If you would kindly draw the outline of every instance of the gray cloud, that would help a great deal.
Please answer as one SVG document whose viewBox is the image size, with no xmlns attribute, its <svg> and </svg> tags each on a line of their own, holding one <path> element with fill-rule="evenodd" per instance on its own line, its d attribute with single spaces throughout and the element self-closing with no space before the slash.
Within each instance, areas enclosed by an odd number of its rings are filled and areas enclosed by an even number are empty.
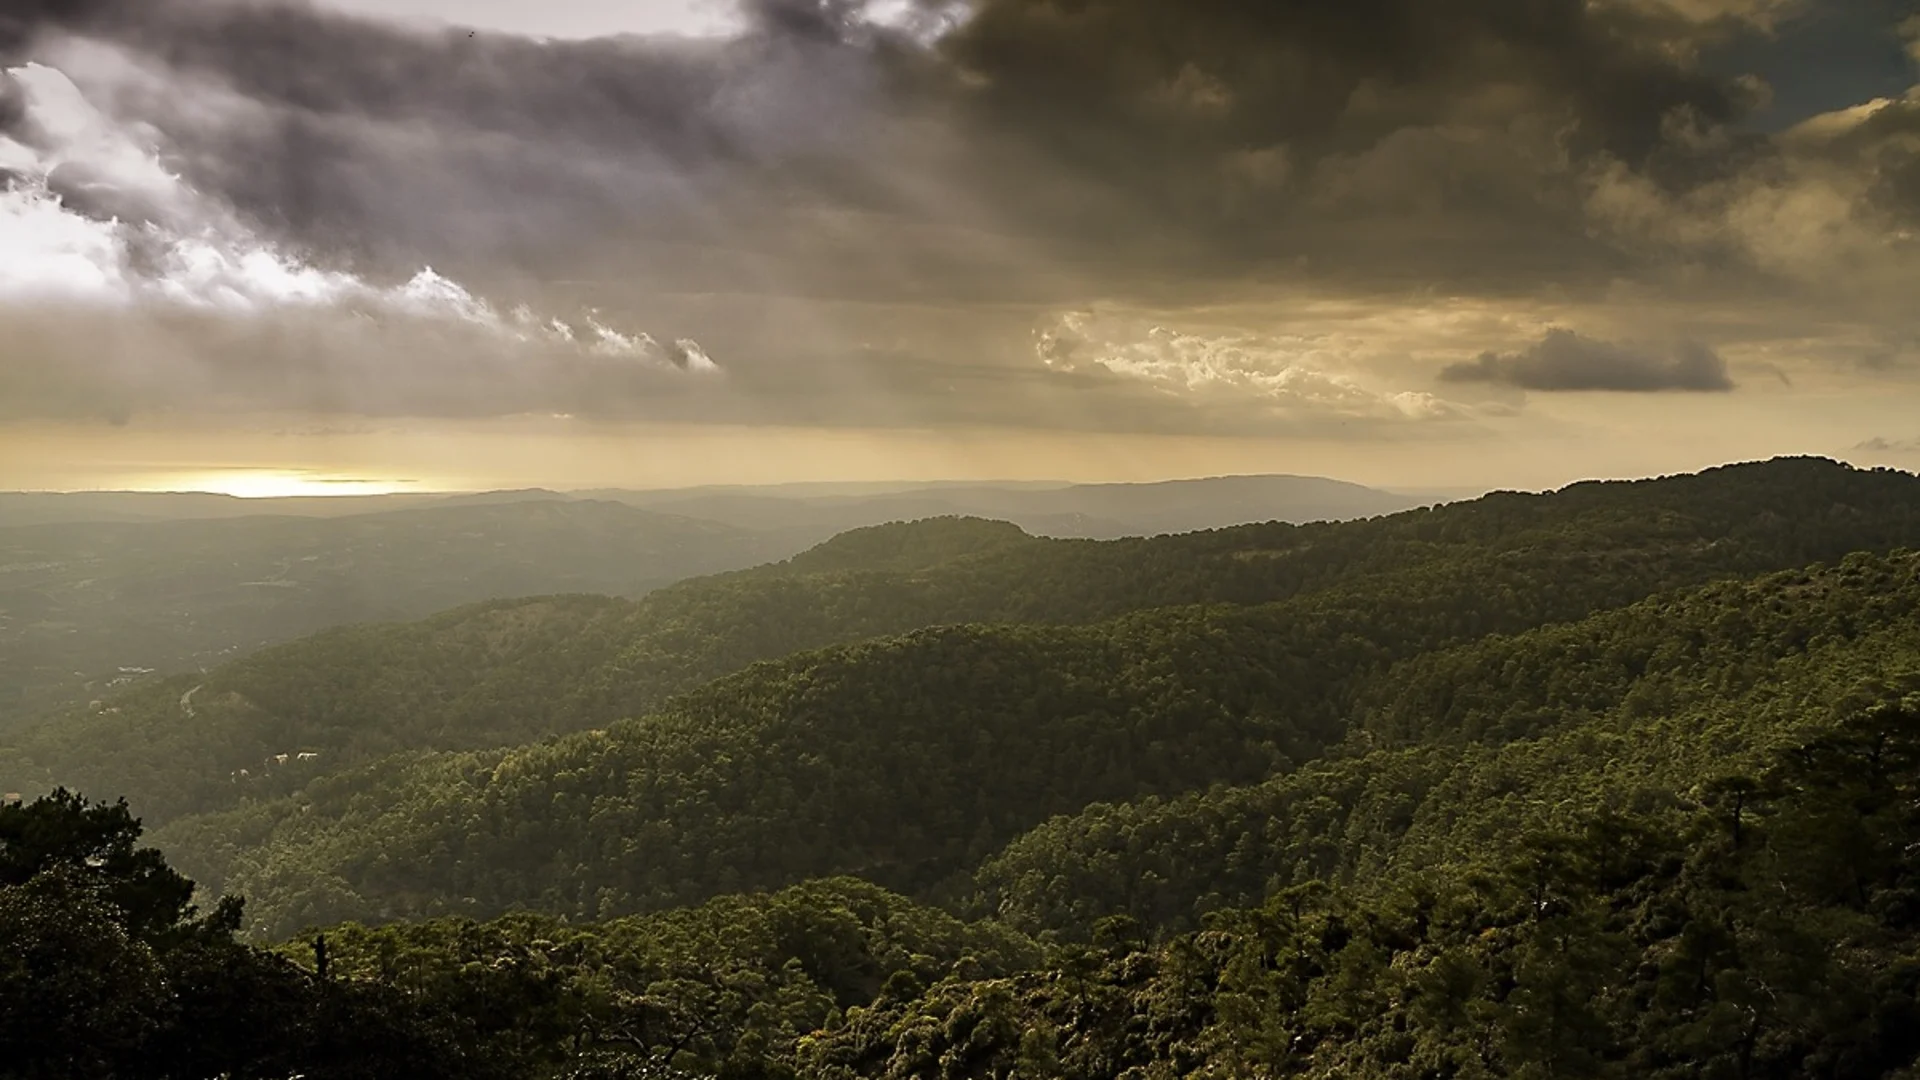
<svg viewBox="0 0 1920 1080">
<path fill-rule="evenodd" d="M 263 413 L 396 417 L 476 418 L 525 414 L 559 414 L 591 419 L 661 418 L 706 408 L 701 403 L 727 396 L 726 377 L 717 369 L 687 371 L 692 343 L 663 347 L 644 340 L 631 349 L 581 349 L 552 338 L 525 338 L 485 325 L 438 318 L 379 320 L 341 317 L 337 311 L 317 308 L 257 317 L 193 311 L 143 311 L 104 316 L 89 310 L 48 306 L 0 317 L 0 332 L 8 340 L 9 363 L 0 369 L 0 420 L 43 418 L 123 422 L 139 414 L 236 415 Z"/>
<path fill-rule="evenodd" d="M 1471 145 L 1442 168 L 1407 178 L 1429 203 L 1466 216 L 1487 216 L 1509 202 L 1506 186 L 1471 173 L 1471 157 L 1490 143 L 1552 141 L 1575 160 L 1546 163 L 1566 175 L 1582 159 L 1604 154 L 1640 168 L 1660 163 L 1670 117 L 1681 113 L 1714 125 L 1734 119 L 1748 102 L 1741 86 L 1687 66 L 1667 45 L 1690 24 L 1657 9 L 1569 0 L 1477 0 L 1441 5 L 1414 0 L 1166 4 L 1150 0 L 1109 0 L 1066 8 L 1043 0 L 987 0 L 943 48 L 971 80 L 967 103 L 996 130 L 1012 132 L 1133 197 L 1134 208 L 1210 235 L 1220 244 L 1269 247 L 1290 232 L 1323 163 L 1334 162 L 1334 175 L 1410 131 Z"/>
<path fill-rule="evenodd" d="M 1698 342 L 1682 342 L 1660 348 L 1600 341 L 1563 329 L 1554 329 L 1539 342 L 1513 353 L 1485 352 L 1473 361 L 1449 365 L 1440 374 L 1441 381 L 1457 383 L 1487 383 L 1545 392 L 1582 391 L 1651 392 L 1674 391 L 1699 392 L 1725 392 L 1735 388 L 1723 358 L 1711 348 Z"/>
<path fill-rule="evenodd" d="M 46 180 L 71 213 L 192 233 L 212 221 L 315 273 L 349 274 L 372 295 L 391 294 L 429 264 L 504 314 L 523 302 L 581 325 L 582 310 L 712 348 L 727 377 L 688 381 L 696 347 L 654 345 L 646 363 L 624 365 L 537 334 L 532 342 L 350 305 L 235 318 L 139 312 L 113 342 L 0 311 L 38 334 L 40 368 L 5 375 L 13 415 L 190 406 L 453 417 L 523 412 L 823 424 L 1011 424 L 1141 430 L 1270 425 L 1454 411 L 1401 384 L 1199 336 L 1119 341 L 1107 353 L 1036 365 L 1030 334 L 1099 299 L 1164 311 L 1306 282 L 1388 303 L 1433 288 L 1479 298 L 1592 297 L 1620 283 L 1683 281 L 1751 291 L 1755 275 L 1805 283 L 1900 280 L 1888 225 L 1920 200 L 1906 103 L 1813 136 L 1766 137 L 1738 127 L 1758 90 L 1699 62 L 1731 24 L 1769 26 L 1786 5 L 1765 0 L 1271 0 L 977 1 L 963 20 L 952 3 L 924 0 L 922 25 L 876 26 L 859 0 L 746 0 L 747 31 L 732 40 L 537 41 L 508 35 L 410 28 L 299 4 L 216 0 L 19 0 L 0 15 L 0 53 L 65 71 L 116 125 L 145 132 L 193 200 L 63 166 Z M 1654 351 L 1553 334 L 1534 348 L 1450 368 L 1443 378 L 1542 389 L 1728 389 L 1726 365 L 1701 345 Z M 151 237 L 130 227 L 129 268 L 153 261 Z M 0 133 L 22 131 L 21 109 L 0 96 Z M 122 367 L 141 348 L 173 382 Z"/>
<path fill-rule="evenodd" d="M 36 0 L 46 50 L 64 34 L 114 42 L 140 75 L 99 60 L 83 81 L 118 92 L 120 111 L 165 130 L 189 180 L 228 199 L 260 226 L 326 256 L 398 272 L 424 261 L 495 280 L 617 277 L 639 288 L 714 288 L 800 277 L 848 296 L 1023 287 L 1002 261 L 956 253 L 956 239 L 983 231 L 1020 239 L 1025 263 L 1099 264 L 1104 293 L 1161 292 L 1169 273 L 1212 280 L 1308 262 L 1315 273 L 1395 286 L 1435 280 L 1498 292 L 1545 281 L 1600 283 L 1639 258 L 1588 223 L 1590 187 L 1615 166 L 1672 198 L 1769 160 L 1772 144 L 1729 127 L 1756 98 L 1748 83 L 1704 71 L 1693 57 L 1731 22 L 1765 24 L 1778 4 L 1682 0 L 1474 0 L 1438 6 L 1418 0 L 1227 2 L 980 0 L 963 20 L 937 0 L 919 6 L 955 25 L 929 48 L 914 33 L 866 21 L 861 0 L 746 0 L 749 31 L 733 41 L 618 39 L 545 43 L 498 34 L 412 29 L 297 5 L 208 0 Z M 826 275 L 792 270 L 824 246 L 836 254 Z"/>
<path fill-rule="evenodd" d="M 861 111 L 872 97 L 872 51 L 844 42 L 831 12 L 768 4 L 756 32 L 733 42 L 621 40 L 546 43 L 504 35 L 405 28 L 291 4 L 144 0 L 140 3 L 92 4 L 72 19 L 88 49 L 60 31 L 42 34 L 37 49 L 121 117 L 151 124 L 167 135 L 169 163 L 201 190 L 217 193 L 259 228 L 325 256 L 398 271 L 428 261 L 478 273 L 517 268 L 536 274 L 586 273 L 615 247 L 700 245 L 724 236 L 734 246 L 752 248 L 755 230 L 782 216 L 757 198 L 776 184 L 801 191 L 858 160 L 867 140 Z"/>
<path fill-rule="evenodd" d="M 1612 273 L 1617 259 L 1583 229 L 1581 185 L 1590 162 L 1615 159 L 1670 186 L 1707 177 L 1724 154 L 1688 154 L 1669 138 L 1675 115 L 1712 128 L 1736 118 L 1748 99 L 1739 83 L 1698 71 L 1672 43 L 1699 25 L 1661 5 L 1552 0 L 1203 2 L 1100 0 L 1068 9 L 1040 0 L 984 0 L 930 49 L 909 31 L 874 26 L 859 0 L 748 0 L 749 32 L 724 43 L 628 39 L 544 43 L 497 34 L 410 29 L 296 5 L 213 0 L 35 0 L 46 19 L 42 48 L 66 34 L 113 42 L 141 75 L 99 60 L 81 81 L 116 91 L 121 112 L 165 130 L 184 174 L 276 234 L 359 266 L 447 265 L 464 275 L 621 276 L 665 284 L 672 274 L 732 279 L 756 256 L 784 266 L 831 241 L 846 292 L 885 292 L 919 280 L 951 289 L 1005 278 L 1004 267 L 954 262 L 952 230 L 988 229 L 1028 238 L 1029 258 L 1100 259 L 1112 289 L 1140 289 L 1172 268 L 1213 277 L 1310 257 L 1326 272 L 1378 278 L 1391 251 L 1412 274 L 1467 280 L 1540 274 L 1544 255 L 1560 276 Z M 832 225 L 849 213 L 946 229 L 838 235 Z"/>
<path fill-rule="evenodd" d="M 1920 453 L 1920 438 L 1900 439 L 1892 439 L 1885 437 L 1874 437 L 1863 441 L 1850 448 L 1848 453 L 1878 453 L 1911 454 Z"/>
</svg>

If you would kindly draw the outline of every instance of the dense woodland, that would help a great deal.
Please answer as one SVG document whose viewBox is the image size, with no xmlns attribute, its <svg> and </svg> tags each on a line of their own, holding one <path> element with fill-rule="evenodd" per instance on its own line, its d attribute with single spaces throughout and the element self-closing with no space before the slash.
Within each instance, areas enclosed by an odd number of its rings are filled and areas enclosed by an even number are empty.
<svg viewBox="0 0 1920 1080">
<path fill-rule="evenodd" d="M 417 623 L 335 630 L 10 735 L 0 775 L 33 791 L 60 782 L 129 807 L 61 794 L 0 811 L 0 1076 L 1031 1077 L 1915 1077 L 1920 1066 L 1920 477 L 1790 458 L 1647 482 L 1591 484 L 1324 526 L 1263 525 L 1130 542 L 1046 541 L 996 523 L 956 519 L 852 532 L 788 562 L 675 586 L 633 603 L 585 596 L 484 604 Z"/>
</svg>

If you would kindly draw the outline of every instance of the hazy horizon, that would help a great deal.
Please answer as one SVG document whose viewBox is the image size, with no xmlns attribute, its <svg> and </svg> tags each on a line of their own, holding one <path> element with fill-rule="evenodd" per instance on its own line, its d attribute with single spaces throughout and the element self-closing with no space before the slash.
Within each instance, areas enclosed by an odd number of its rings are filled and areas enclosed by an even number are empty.
<svg viewBox="0 0 1920 1080">
<path fill-rule="evenodd" d="M 524 492 L 579 496 L 603 492 L 654 493 L 692 492 L 855 493 L 882 494 L 972 487 L 1038 490 L 1084 486 L 1145 486 L 1253 479 L 1321 480 L 1394 494 L 1449 499 L 1471 498 L 1498 490 L 1544 492 L 1587 481 L 1641 480 L 1692 472 L 1699 469 L 1652 471 L 1628 475 L 1580 475 L 1557 483 L 1453 485 L 1366 483 L 1337 476 L 1295 472 L 1200 473 L 1124 479 L 996 476 L 716 482 L 631 486 L 612 484 L 531 483 L 496 487 L 431 487 L 417 482 L 315 474 L 307 471 L 235 469 L 200 474 L 199 486 L 190 481 L 131 487 L 0 488 L 0 495 L 207 495 L 249 500 L 507 495 Z M 1865 468 L 1890 466 L 1849 461 L 1842 455 L 1777 455 L 1824 457 Z M 1734 460 L 1705 466 L 1744 464 L 1748 460 Z"/>
<path fill-rule="evenodd" d="M 315 475 L 294 471 L 232 469 L 223 474 L 207 474 L 203 486 L 28 488 L 0 490 L 0 495 L 211 495 L 243 499 L 334 498 L 376 498 L 393 495 L 447 496 L 543 493 L 580 496 L 603 492 L 659 493 L 708 491 L 777 492 L 900 492 L 969 487 L 1038 490 L 1084 486 L 1147 486 L 1255 479 L 1299 479 L 1418 494 L 1492 490 L 1473 486 L 1457 488 L 1399 488 L 1361 484 L 1336 477 L 1291 473 L 1223 473 L 1170 476 L 1144 480 L 1081 480 L 1054 478 L 1017 479 L 995 476 L 956 478 L 848 480 L 819 479 L 761 483 L 708 483 L 637 487 L 601 485 L 530 484 L 525 486 L 454 488 L 428 487 L 405 481 L 384 481 L 370 478 Z"/>
</svg>

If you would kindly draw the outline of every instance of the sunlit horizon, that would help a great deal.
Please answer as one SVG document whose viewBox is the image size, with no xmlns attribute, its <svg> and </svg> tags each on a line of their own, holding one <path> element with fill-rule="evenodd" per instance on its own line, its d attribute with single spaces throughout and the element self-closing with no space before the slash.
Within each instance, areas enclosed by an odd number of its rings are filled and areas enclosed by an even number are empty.
<svg viewBox="0 0 1920 1080">
<path fill-rule="evenodd" d="M 408 493 L 431 494 L 450 494 L 459 491 L 412 479 L 395 479 L 334 475 L 310 470 L 286 469 L 233 469 L 165 475 L 116 489 L 126 492 L 222 495 L 245 499 L 366 496 Z"/>
</svg>

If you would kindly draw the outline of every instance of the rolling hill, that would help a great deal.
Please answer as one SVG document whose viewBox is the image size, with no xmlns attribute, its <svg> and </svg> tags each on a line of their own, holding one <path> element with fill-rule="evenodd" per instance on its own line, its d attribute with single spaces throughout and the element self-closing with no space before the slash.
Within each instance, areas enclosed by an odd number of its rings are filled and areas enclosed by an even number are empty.
<svg viewBox="0 0 1920 1080">
<path fill-rule="evenodd" d="M 314 761 L 275 767 L 266 781 L 211 771 L 195 804 L 156 794 L 150 805 L 175 808 L 159 835 L 201 879 L 242 884 L 278 927 L 333 916 L 398 917 L 448 910 L 501 911 L 522 904 L 590 916 L 640 910 L 822 874 L 863 873 L 888 886 L 951 899 L 957 875 L 1026 829 L 1094 802 L 1252 782 L 1337 749 L 1393 665 L 1485 638 L 1580 619 L 1679 587 L 1747 573 L 1751 564 L 1795 565 L 1829 528 L 1835 552 L 1875 538 L 1888 550 L 1919 534 L 1899 500 L 1793 518 L 1777 509 L 1846 491 L 1847 484 L 1912 484 L 1913 478 L 1787 461 L 1720 474 L 1733 499 L 1762 492 L 1763 505 L 1714 499 L 1713 476 L 1489 501 L 1326 529 L 1356 533 L 1344 566 L 1317 542 L 1310 567 L 1243 557 L 1225 533 L 1108 545 L 1030 540 L 1002 527 L 961 521 L 851 535 L 792 563 L 670 589 L 641 605 L 674 600 L 764 642 L 782 624 L 818 634 L 871 629 L 889 618 L 928 623 L 1001 605 L 1003 624 L 932 630 L 763 663 L 694 691 L 688 643 L 738 647 L 677 625 L 664 637 L 623 638 L 596 614 L 594 631 L 550 635 L 557 646 L 495 665 L 520 703 L 554 688 L 542 725 L 605 728 L 524 749 L 398 756 L 359 772 L 322 768 L 354 753 L 351 731 Z M 367 650 L 326 660 L 295 650 L 244 673 L 263 688 L 243 694 L 252 725 L 360 721 L 384 737 L 431 717 L 417 751 L 488 718 L 531 715 L 464 686 L 450 701 L 436 700 L 429 650 L 383 674 Z M 1098 570 L 1100 559 L 1173 563 L 1172 545 L 1200 546 L 1219 561 L 1185 555 L 1192 576 Z M 882 555 L 898 560 L 905 536 L 929 540 L 928 567 L 854 573 L 837 568 Z M 1121 581 L 1154 589 L 1132 613 L 1104 620 L 1083 617 L 1131 600 Z M 1763 473 L 1835 482 L 1806 489 L 1749 483 Z M 1679 486 L 1694 517 L 1651 512 Z M 1170 608 L 1153 602 L 1172 583 L 1203 602 Z M 1058 621 L 1040 626 L 1018 616 L 1051 597 Z M 1023 569 L 1059 553 L 1087 576 L 1076 583 L 1066 567 Z M 904 788 L 927 801 L 906 809 L 886 802 Z M 1418 543 L 1404 534 L 1430 528 L 1453 543 Z M 353 674 L 332 703 L 328 671 Z M 1047 583 L 1036 590 L 986 588 L 1002 580 Z M 956 531 L 981 551 L 953 558 Z M 624 683 L 639 670 L 657 680 L 645 690 Z M 1274 526 L 1240 539 L 1271 545 Z M 1249 603 L 1221 602 L 1228 587 Z M 246 745 L 235 728 L 221 744 Z"/>
<path fill-rule="evenodd" d="M 1003 523 L 955 519 L 853 532 L 785 562 L 662 590 L 639 602 L 581 596 L 487 603 L 416 623 L 337 630 L 222 667 L 171 713 L 110 712 L 38 737 L 97 735 L 87 753 L 126 771 L 105 733 L 152 742 L 154 799 L 178 808 L 142 852 L 130 810 L 58 796 L 0 812 L 0 1014 L 39 1017 L 36 1038 L 79 1060 L 281 1072 L 566 1078 L 1277 1077 L 1757 1077 L 1898 1080 L 1920 1065 L 1920 593 L 1913 476 L 1786 459 L 1643 483 L 1586 485 L 1336 526 L 1264 526 L 1125 543 L 1039 540 Z M 163 787 L 225 741 L 299 736 L 336 750 L 186 796 Z M 188 909 L 191 886 L 162 859 L 247 902 Z M 277 951 L 238 940 L 243 919 Z"/>
<path fill-rule="evenodd" d="M 1366 632 L 1377 647 L 1367 662 L 1386 662 L 1409 650 L 1580 617 L 1670 588 L 1841 557 L 1856 548 L 1886 551 L 1920 537 L 1920 481 L 1907 473 L 1862 471 L 1815 459 L 1790 459 L 1656 481 L 1579 485 L 1551 495 L 1503 495 L 1364 521 L 1300 526 L 1278 523 L 1175 536 L 1107 542 L 1035 539 L 1010 526 L 955 518 L 854 531 L 784 563 L 673 585 L 633 602 L 530 601 L 454 611 L 416 625 L 346 628 L 273 649 L 200 675 L 178 677 L 16 730 L 0 747 L 0 783 L 25 792 L 63 783 L 129 794 L 155 822 L 223 807 L 290 786 L 400 750 L 478 749 L 593 728 L 645 713 L 711 679 L 790 653 L 947 623 L 1085 625 L 1159 607 L 1305 602 L 1322 593 L 1343 610 L 1435 612 Z M 288 774 L 277 755 L 315 754 Z"/>
</svg>

